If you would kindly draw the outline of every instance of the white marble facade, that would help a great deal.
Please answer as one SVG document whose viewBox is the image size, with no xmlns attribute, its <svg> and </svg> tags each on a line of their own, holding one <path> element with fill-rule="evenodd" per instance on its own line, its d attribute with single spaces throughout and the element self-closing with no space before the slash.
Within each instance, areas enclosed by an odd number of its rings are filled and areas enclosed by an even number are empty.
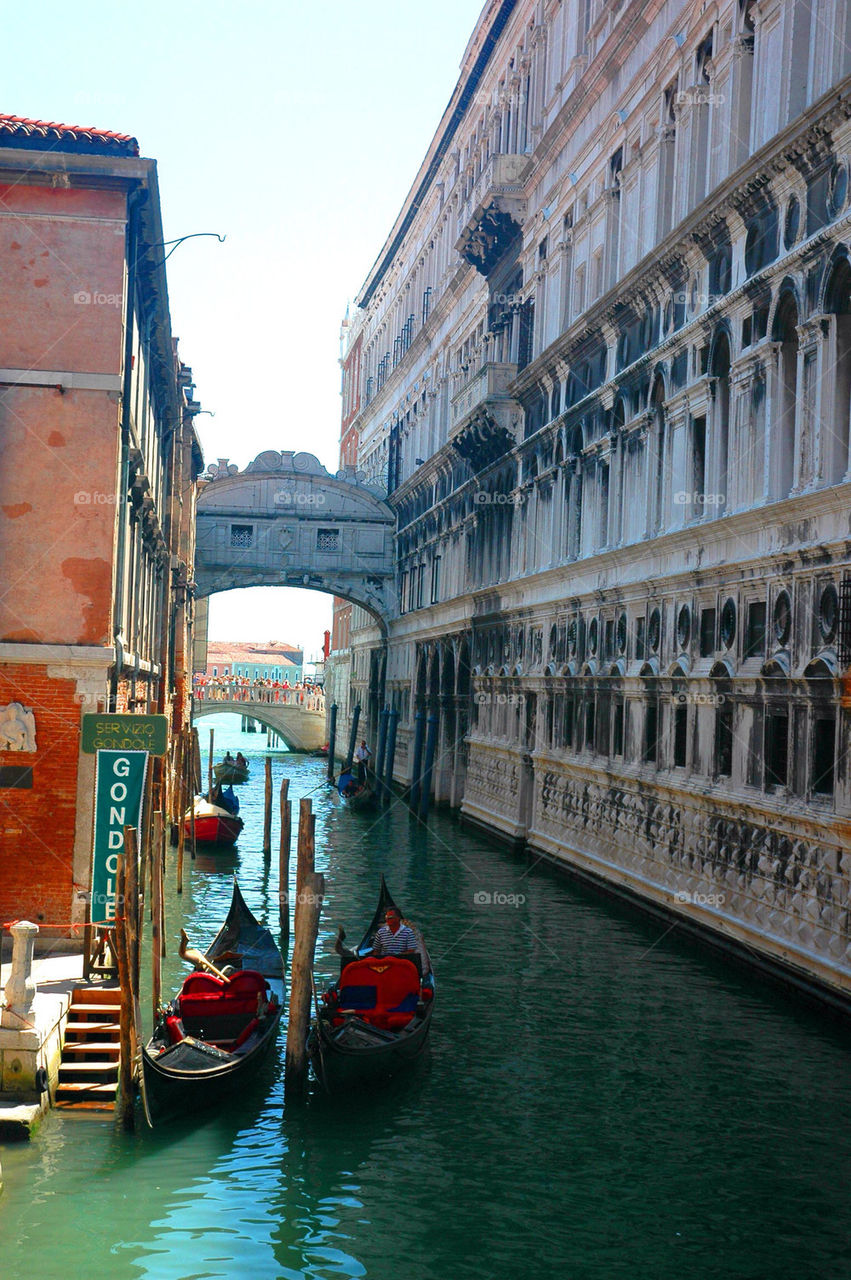
<svg viewBox="0 0 851 1280">
<path fill-rule="evenodd" d="M 361 609 L 353 616 L 350 703 L 361 701 L 373 732 L 382 699 L 400 710 L 400 777 L 410 774 L 413 717 L 419 708 L 441 717 L 435 795 L 493 830 L 707 925 L 822 985 L 849 993 L 849 696 L 842 693 L 851 660 L 851 0 L 658 4 L 496 0 L 485 8 L 465 54 L 457 87 L 405 203 L 361 292 L 348 343 L 361 342 L 358 468 L 387 486 L 397 517 L 398 616 L 383 649 L 379 630 Z"/>
</svg>

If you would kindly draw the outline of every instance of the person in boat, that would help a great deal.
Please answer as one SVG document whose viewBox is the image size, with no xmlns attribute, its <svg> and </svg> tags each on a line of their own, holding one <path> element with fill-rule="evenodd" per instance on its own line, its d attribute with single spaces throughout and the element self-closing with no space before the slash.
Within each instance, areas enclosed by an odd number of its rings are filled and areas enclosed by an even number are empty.
<svg viewBox="0 0 851 1280">
<path fill-rule="evenodd" d="M 238 751 L 235 761 L 236 766 L 241 769 L 247 769 L 248 765 L 247 761 L 241 751 Z"/>
<path fill-rule="evenodd" d="M 235 763 L 234 758 L 231 753 L 229 749 L 228 749 L 224 757 L 223 763 L 226 765 L 232 765 Z"/>
<path fill-rule="evenodd" d="M 398 909 L 390 906 L 385 913 L 385 923 L 378 928 L 373 936 L 371 950 L 368 955 L 375 958 L 392 956 L 411 960 L 422 973 L 420 949 L 415 933 L 408 925 L 403 923 Z M 341 970 L 349 963 L 362 957 L 358 954 L 343 947 L 345 932 L 340 928 L 334 948 L 341 957 Z"/>
<path fill-rule="evenodd" d="M 358 779 L 361 784 L 365 783 L 367 779 L 367 767 L 371 752 L 366 743 L 363 739 L 355 752 L 355 759 L 358 769 Z"/>
<path fill-rule="evenodd" d="M 216 803 L 233 815 L 238 814 L 239 808 L 239 801 L 231 784 L 224 788 L 219 787 L 220 797 Z"/>
<path fill-rule="evenodd" d="M 361 785 L 355 777 L 351 773 L 345 772 L 340 778 L 338 784 L 341 795 L 349 798 L 358 793 L 361 789 Z"/>
</svg>

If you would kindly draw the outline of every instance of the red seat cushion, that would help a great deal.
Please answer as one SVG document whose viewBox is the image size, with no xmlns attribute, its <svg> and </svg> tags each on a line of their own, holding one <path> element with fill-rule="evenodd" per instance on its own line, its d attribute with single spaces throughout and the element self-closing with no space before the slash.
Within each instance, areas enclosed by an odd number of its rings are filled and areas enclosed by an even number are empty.
<svg viewBox="0 0 851 1280">
<path fill-rule="evenodd" d="M 398 957 L 370 957 L 349 963 L 343 971 L 339 991 L 338 1009 L 341 1013 L 351 1011 L 370 1024 L 383 1029 L 396 1030 L 406 1025 L 413 1017 L 420 994 L 420 977 L 416 966 L 409 960 Z"/>
<path fill-rule="evenodd" d="M 242 1015 L 256 1015 L 258 994 L 265 997 L 267 986 L 266 978 L 257 971 L 243 970 L 234 974 L 227 984 L 213 975 L 202 973 L 191 973 L 184 981 L 179 1002 L 181 1017 L 208 1019 L 217 1016 Z"/>
</svg>

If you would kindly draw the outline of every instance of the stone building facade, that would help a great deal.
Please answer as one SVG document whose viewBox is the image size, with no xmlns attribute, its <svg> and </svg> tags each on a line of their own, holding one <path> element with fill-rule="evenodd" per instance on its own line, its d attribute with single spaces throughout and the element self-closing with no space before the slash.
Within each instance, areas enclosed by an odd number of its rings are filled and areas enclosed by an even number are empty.
<svg viewBox="0 0 851 1280">
<path fill-rule="evenodd" d="M 180 361 L 171 331 L 156 164 L 139 156 L 137 140 L 125 135 L 0 115 L 0 438 L 3 450 L 0 491 L 0 921 L 26 917 L 40 925 L 43 939 L 80 938 L 69 926 L 83 921 L 91 868 L 94 756 L 81 753 L 81 715 L 108 710 L 168 714 L 174 731 L 188 724 L 191 694 L 190 633 L 195 485 L 203 461 L 192 421 L 198 411 L 191 370 Z M 163 806 L 167 780 L 160 760 L 154 764 L 154 799 Z"/>
<path fill-rule="evenodd" d="M 851 3 L 845 0 L 601 3 L 597 0 L 492 0 L 469 40 L 457 85 L 408 197 L 361 291 L 349 341 L 361 343 L 358 467 L 386 484 L 396 513 L 400 612 L 385 645 L 367 613 L 353 611 L 352 686 L 373 730 L 383 700 L 400 710 L 398 777 L 410 777 L 413 718 L 419 710 L 440 717 L 435 795 L 481 825 L 695 926 L 834 996 L 851 993 L 849 703 L 851 624 L 849 421 L 851 414 Z"/>
</svg>

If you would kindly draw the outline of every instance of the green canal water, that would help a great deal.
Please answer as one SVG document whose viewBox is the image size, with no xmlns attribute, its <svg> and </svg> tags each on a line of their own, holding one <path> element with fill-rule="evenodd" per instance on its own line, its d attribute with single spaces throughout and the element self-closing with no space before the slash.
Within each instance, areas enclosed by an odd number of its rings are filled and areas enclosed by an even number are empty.
<svg viewBox="0 0 851 1280">
<path fill-rule="evenodd" d="M 317 957 L 322 976 L 335 973 L 331 942 L 338 922 L 355 938 L 373 910 L 381 871 L 400 904 L 425 928 L 439 983 L 430 1047 L 412 1071 L 371 1092 L 283 1107 L 283 1038 L 267 1075 L 222 1113 L 153 1133 L 117 1134 L 110 1118 L 51 1113 L 31 1145 L 1 1151 L 6 1187 L 0 1203 L 0 1275 L 6 1280 L 249 1278 L 411 1280 L 701 1280 L 826 1280 L 851 1276 L 851 1079 L 848 1034 L 830 1021 L 661 926 L 592 894 L 541 865 L 521 860 L 439 813 L 426 830 L 412 825 L 402 805 L 379 817 L 348 813 L 323 782 L 324 763 L 279 753 L 275 758 L 275 785 L 286 769 L 294 798 L 313 793 L 318 867 L 327 875 L 328 899 Z M 276 927 L 277 880 L 260 855 L 262 767 L 241 791 L 246 828 L 236 854 L 197 857 L 179 899 L 169 864 L 167 990 L 174 990 L 184 969 L 175 956 L 177 930 L 184 922 L 194 945 L 206 945 L 226 912 L 233 870 L 254 913 Z M 263 739 L 233 734 L 227 742 L 257 751 Z"/>
</svg>

